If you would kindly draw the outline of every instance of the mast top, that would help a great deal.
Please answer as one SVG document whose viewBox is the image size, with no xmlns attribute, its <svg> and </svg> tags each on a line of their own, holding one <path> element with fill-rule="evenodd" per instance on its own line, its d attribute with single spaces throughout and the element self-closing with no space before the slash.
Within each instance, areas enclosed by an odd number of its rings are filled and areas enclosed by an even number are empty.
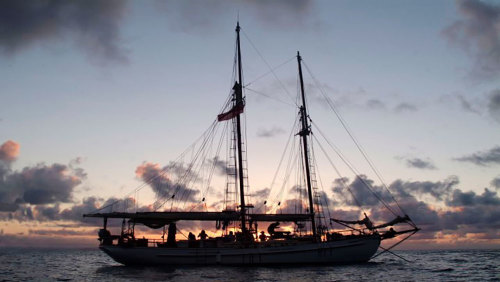
<svg viewBox="0 0 500 282">
<path fill-rule="evenodd" d="M 240 30 L 239 20 L 238 22 L 237 20 L 237 25 L 235 30 L 237 31 L 235 32 L 239 32 Z"/>
</svg>

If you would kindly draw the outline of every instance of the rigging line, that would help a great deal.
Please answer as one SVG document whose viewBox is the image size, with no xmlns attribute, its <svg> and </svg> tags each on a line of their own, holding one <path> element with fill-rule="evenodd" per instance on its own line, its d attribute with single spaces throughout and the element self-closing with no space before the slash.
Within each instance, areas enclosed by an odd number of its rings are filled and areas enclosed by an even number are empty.
<svg viewBox="0 0 500 282">
<path fill-rule="evenodd" d="M 211 151 L 212 145 L 218 130 L 218 126 L 210 136 L 207 140 L 209 142 L 205 143 L 209 146 L 206 146 L 200 150 L 201 154 L 201 159 L 199 156 L 200 161 L 195 163 L 194 169 L 194 173 L 186 174 L 183 185 L 189 189 L 184 189 L 180 196 L 178 201 L 180 206 L 182 201 L 184 203 L 183 207 L 184 209 L 185 205 L 189 198 L 193 189 L 188 188 L 189 184 L 195 180 L 196 180 L 196 174 L 201 171 L 202 171 L 203 167 L 203 163 L 206 159 L 206 157 Z M 203 175 L 201 175 L 201 176 L 203 180 Z"/>
<path fill-rule="evenodd" d="M 207 182 L 206 190 L 202 193 L 202 201 L 199 203 L 203 203 L 203 199 L 205 199 L 207 195 L 210 188 L 210 185 L 212 177 L 216 167 L 216 165 L 215 161 L 218 160 L 218 156 L 222 147 L 222 145 L 225 135 L 225 133 L 227 129 L 227 127 L 224 127 L 223 131 L 221 134 L 221 138 L 220 138 L 216 153 L 216 157 L 214 157 L 213 165 L 211 166 Z M 195 206 L 190 210 L 192 211 L 196 206 Z"/>
<path fill-rule="evenodd" d="M 396 216 L 398 215 L 396 214 L 388 204 L 388 203 L 375 193 L 372 186 L 360 176 L 359 172 L 355 169 L 353 165 L 349 163 L 349 162 L 338 149 L 328 140 L 324 134 L 314 122 L 313 124 L 320 134 L 325 140 L 330 147 L 336 152 L 339 157 L 348 167 L 364 185 L 388 210 Z M 328 156 L 326 153 L 325 151 L 325 155 Z"/>
<path fill-rule="evenodd" d="M 226 183 L 225 192 L 224 196 L 225 200 L 224 204 L 226 209 L 228 209 L 228 205 L 231 205 L 233 200 L 230 196 L 230 192 L 234 185 L 231 185 L 231 181 L 233 181 L 236 174 L 236 168 L 234 154 L 235 156 L 234 148 L 235 144 L 234 143 L 234 138 L 235 138 L 233 129 L 233 125 L 228 122 L 226 125 L 228 133 L 226 138 L 227 138 L 226 142 L 227 146 L 226 147 L 226 160 L 228 160 L 232 175 L 228 174 L 226 177 Z"/>
<path fill-rule="evenodd" d="M 299 158 L 299 154 L 295 152 L 297 154 L 293 154 L 293 152 L 291 152 L 287 169 L 285 172 L 284 182 L 283 183 L 279 193 L 278 193 L 274 202 L 275 204 L 277 199 L 279 198 L 279 204 L 283 199 L 283 193 L 285 189 L 285 187 L 288 183 L 290 181 L 288 181 L 293 170 L 299 161 L 298 158 Z M 274 210 L 275 211 L 278 207 L 277 205 Z M 292 160 L 293 157 L 293 162 Z"/>
<path fill-rule="evenodd" d="M 321 211 L 320 210 L 321 203 L 317 200 L 317 197 L 321 195 L 319 194 L 318 193 L 317 181 L 316 177 L 317 173 L 317 169 L 315 161 L 315 157 L 312 150 L 313 142 L 312 143 L 313 138 L 309 136 L 309 143 L 310 145 L 308 149 L 310 160 L 311 174 L 311 180 L 314 186 L 312 187 L 313 189 L 313 193 L 314 201 L 318 215 L 319 216 L 321 212 L 321 215 L 324 215 L 322 211 Z M 311 134 L 312 136 L 312 131 Z"/>
<path fill-rule="evenodd" d="M 397 216 L 397 212 L 396 214 L 389 205 L 379 196 L 374 192 L 370 184 L 365 181 L 359 174 L 353 166 L 349 164 L 349 163 L 343 156 L 340 151 L 333 146 L 333 145 L 316 125 L 315 123 L 311 123 L 313 124 L 320 134 L 325 140 L 330 147 L 336 152 L 339 157 L 356 176 L 375 197 L 394 215 Z M 328 160 L 333 164 L 333 163 L 326 152 L 323 148 L 319 142 L 318 143 L 318 144 L 323 151 Z M 358 201 L 356 199 L 358 206 L 360 206 Z M 350 190 L 349 188 L 349 190 L 353 196 L 354 195 Z"/>
<path fill-rule="evenodd" d="M 203 141 L 200 148 L 196 154 L 195 153 L 194 159 L 188 166 L 188 167 L 182 177 L 180 177 L 180 181 L 183 181 L 187 175 L 191 172 L 194 165 L 193 163 L 197 160 L 200 154 L 204 149 L 208 141 L 213 134 L 215 127 L 214 125 L 214 128 L 209 133 L 209 134 Z M 174 197 L 180 189 L 182 185 L 176 185 L 176 188 L 173 194 Z M 168 198 L 158 207 L 154 210 L 156 211 L 172 198 Z"/>
<path fill-rule="evenodd" d="M 247 134 L 247 125 L 246 112 L 243 112 L 241 116 L 243 118 L 241 118 L 243 126 L 243 136 L 242 145 L 244 148 L 244 152 L 242 153 L 243 165 L 244 173 L 246 170 L 246 175 L 244 175 L 244 189 L 246 184 L 245 202 L 247 203 L 251 203 L 252 195 L 251 197 L 250 188 L 249 178 L 248 161 L 248 152 L 247 139 L 248 141 Z M 248 213 L 251 213 L 251 210 L 247 210 Z"/>
<path fill-rule="evenodd" d="M 223 107 L 220 111 L 221 113 L 225 111 L 232 103 L 232 92 L 231 90 L 229 94 Z M 210 133 L 206 138 L 204 142 L 210 140 L 211 140 L 211 144 L 214 142 L 213 138 L 217 131 L 217 129 L 215 125 Z M 202 159 L 206 159 L 206 154 L 210 152 L 205 152 L 205 147 L 206 143 L 204 143 L 200 148 L 198 152 L 203 154 Z M 190 182 L 194 177 L 194 175 L 191 175 L 191 180 L 189 179 L 180 179 L 180 181 L 184 181 L 185 183 L 186 184 Z M 178 201 L 179 203 L 184 199 L 186 191 L 184 191 Z M 194 163 L 199 158 L 199 154 L 197 154 L 194 159 L 192 159 L 191 163 Z M 202 163 L 200 163 L 199 168 L 200 171 L 201 169 Z M 180 189 L 176 189 L 174 196 L 178 191 Z M 217 126 L 218 122 L 216 119 L 215 123 Z M 191 191 L 188 191 L 188 196 L 190 195 Z M 198 168 L 194 169 L 198 171 Z M 190 175 L 184 175 L 187 177 Z M 233 76 L 234 74 L 234 69 L 233 71 Z M 185 203 L 184 201 L 184 207 L 185 205 L 186 201 Z M 180 188 L 180 186 L 177 187 Z"/>
<path fill-rule="evenodd" d="M 296 140 L 297 139 L 293 138 L 293 133 L 297 131 L 298 123 L 298 116 L 295 121 L 292 129 L 290 133 L 289 139 L 286 146 L 284 151 L 283 152 L 278 168 L 276 171 L 271 184 L 270 189 L 272 190 L 274 186 L 275 182 L 285 156 L 289 150 L 288 159 L 287 166 L 284 170 L 284 175 L 283 184 L 281 185 L 285 185 L 288 180 L 287 175 L 291 174 L 290 173 L 291 160 L 294 159 L 294 155 L 296 152 L 292 149 L 295 148 Z M 279 191 L 275 194 L 273 201 L 272 199 L 272 204 L 276 204 L 279 200 L 280 196 L 283 192 L 284 187 L 282 186 Z M 291 147 L 290 145 L 290 141 L 292 141 Z"/>
<path fill-rule="evenodd" d="M 294 183 L 300 183 L 301 187 L 297 187 L 299 190 L 302 186 L 303 183 L 305 185 L 302 187 L 307 187 L 306 181 L 305 178 L 306 178 L 305 174 L 305 170 L 304 153 L 302 143 L 302 139 L 299 139 L 299 154 L 300 158 L 297 159 L 297 166 L 298 168 L 296 172 L 296 179 L 300 179 Z M 302 202 L 302 198 L 299 198 L 301 206 L 303 204 Z M 309 214 L 312 211 L 308 211 Z"/>
<path fill-rule="evenodd" d="M 270 65 L 265 59 L 253 43 L 247 35 L 243 29 L 243 35 L 246 37 L 250 44 L 254 49 L 259 56 L 264 62 L 270 70 L 273 75 L 285 92 L 289 98 L 293 101 L 294 101 L 294 98 L 293 97 L 286 88 L 283 83 L 278 77 L 274 71 L 273 71 L 271 66 Z M 300 105 L 296 104 L 297 107 L 300 107 L 298 106 Z"/>
<path fill-rule="evenodd" d="M 411 263 L 413 261 L 408 260 L 401 256 L 391 251 L 389 250 L 391 249 L 387 249 L 383 247 L 379 246 L 379 247 L 384 251 L 379 254 L 381 254 L 385 252 L 387 252 L 407 262 Z M 372 258 L 373 260 L 373 257 Z"/>
<path fill-rule="evenodd" d="M 186 170 L 185 169 L 184 175 L 179 176 L 177 180 L 176 181 L 176 189 L 172 195 L 175 195 L 180 188 L 182 186 L 178 183 L 182 183 L 192 168 L 192 163 L 196 160 L 192 160 L 191 163 Z M 206 132 L 205 137 L 203 140 L 202 145 L 203 146 L 207 140 L 209 140 L 211 135 L 212 135 L 216 128 L 217 123 L 215 121 L 214 124 L 210 129 L 210 130 Z M 165 201 L 156 208 L 155 211 L 160 208 L 171 198 L 164 199 Z M 162 201 L 161 196 L 155 203 L 155 205 L 157 205 Z M 195 157 L 196 157 L 199 152 L 198 150 L 198 152 Z"/>
<path fill-rule="evenodd" d="M 343 178 L 338 169 L 334 164 L 330 157 L 328 155 L 326 151 L 321 144 L 317 139 L 315 135 L 313 135 L 318 144 L 318 145 L 322 151 L 325 155 L 325 156 L 330 163 L 341 180 L 340 182 L 342 186 L 343 189 L 348 191 L 350 193 L 354 200 L 356 204 L 361 210 L 364 214 L 365 212 L 365 211 L 357 198 L 351 190 L 345 183 L 343 180 Z"/>
<path fill-rule="evenodd" d="M 415 231 L 411 233 L 404 238 L 402 239 L 398 242 L 386 249 L 380 246 L 378 246 L 384 250 L 385 251 L 380 252 L 371 258 L 372 259 L 377 257 L 386 252 L 388 252 L 395 255 L 394 253 L 390 251 L 393 248 L 404 242 L 404 241 L 408 239 L 415 234 L 419 230 L 415 230 Z"/>
<path fill-rule="evenodd" d="M 269 186 L 270 191 L 272 190 L 276 180 L 278 174 L 286 154 L 286 153 L 288 150 L 291 140 L 295 139 L 293 138 L 295 130 L 295 128 L 297 125 L 298 119 L 296 118 L 293 125 L 289 135 L 289 137 L 286 144 L 281 156 L 279 163 L 272 180 L 270 187 Z M 259 210 L 263 205 L 265 204 L 262 204 L 259 206 Z"/>
<path fill-rule="evenodd" d="M 326 100 L 331 109 L 332 109 L 346 131 L 355 144 L 358 149 L 365 159 L 382 184 L 389 193 L 389 194 L 400 210 L 403 214 L 407 214 L 406 213 L 399 204 L 394 197 L 388 188 L 388 187 L 373 163 L 368 156 L 365 150 L 357 140 L 348 126 L 346 122 L 342 117 L 336 108 L 333 102 L 325 93 L 318 81 L 312 73 L 312 72 L 309 68 L 305 62 L 303 62 L 308 72 L 313 79 L 320 92 Z"/>
<path fill-rule="evenodd" d="M 192 157 L 192 159 L 191 163 L 195 162 L 198 157 L 198 153 L 199 153 L 204 150 L 204 146 L 205 146 L 207 141 L 211 138 L 216 130 L 216 126 L 218 125 L 218 122 L 216 118 L 210 129 L 205 132 L 205 134 L 201 137 L 205 136 L 205 138 L 202 145 L 195 156 Z M 231 92 L 228 96 L 224 105 L 220 111 L 220 113 L 224 112 L 224 111 L 231 103 L 231 99 L 232 95 Z M 179 189 L 176 189 L 175 193 L 173 194 L 175 195 Z M 182 181 L 183 179 L 184 178 L 179 178 L 181 179 L 177 181 Z M 206 136 L 207 134 L 208 132 L 208 136 Z M 183 177 L 186 176 L 185 174 Z M 202 137 L 198 138 L 201 139 L 201 138 Z"/>
<path fill-rule="evenodd" d="M 250 88 L 246 87 L 245 89 L 247 90 L 263 96 L 268 98 L 279 102 L 287 105 L 295 107 L 296 105 L 290 103 L 282 100 L 278 98 L 274 97 L 259 91 L 254 90 Z"/>
<path fill-rule="evenodd" d="M 137 191 L 138 192 L 158 178 L 159 178 L 166 174 L 167 170 L 166 168 L 165 168 L 160 171 L 160 173 L 146 180 L 137 187 L 130 192 L 125 195 L 124 198 L 130 197 L 133 194 L 137 195 Z M 216 119 L 203 134 L 194 142 L 182 153 L 180 155 L 174 162 L 176 162 L 180 159 L 198 143 L 202 137 L 206 135 L 216 124 Z M 90 213 L 94 213 L 115 205 L 124 200 L 120 199 L 119 199 L 109 204 L 94 210 Z"/>
<path fill-rule="evenodd" d="M 199 163 L 198 168 L 197 167 L 195 171 L 196 173 L 200 172 L 203 172 L 203 169 L 204 163 L 207 158 L 206 156 L 210 154 L 211 153 L 211 149 L 217 133 L 218 131 L 218 127 L 213 133 L 211 138 L 210 139 L 210 145 L 204 151 Z M 191 194 L 193 189 L 188 189 L 190 190 L 185 190 L 182 194 L 179 201 L 183 201 L 185 197 L 185 199 L 183 208 L 185 207 L 187 200 Z M 187 187 L 189 183 L 194 182 L 196 179 L 194 172 L 193 174 L 188 175 L 186 181 L 185 186 Z M 200 173 L 201 179 L 204 179 L 204 175 Z"/>
<path fill-rule="evenodd" d="M 216 157 L 218 157 L 222 146 L 227 129 L 227 127 L 224 127 L 222 134 L 221 132 L 221 137 L 219 141 L 218 147 L 216 153 Z M 214 164 L 209 175 L 209 177 L 207 183 L 207 188 L 205 192 L 203 194 L 203 198 L 205 198 L 207 196 L 213 174 L 215 170 L 215 162 Z M 226 162 L 226 167 L 224 173 L 227 174 L 227 164 Z"/>
<path fill-rule="evenodd" d="M 295 56 L 291 58 L 277 66 L 273 68 L 269 71 L 265 73 L 248 83 L 243 86 L 244 87 L 246 87 L 261 79 L 266 76 L 283 66 L 295 59 L 297 58 Z"/>
<path fill-rule="evenodd" d="M 330 205 L 329 207 L 328 199 L 325 192 L 323 183 L 319 172 L 316 172 L 317 177 L 319 179 L 320 187 L 321 185 L 321 190 L 324 194 L 325 195 L 324 200 L 327 210 L 329 218 L 331 218 Z M 311 150 L 313 159 L 316 167 L 316 171 L 318 170 L 316 155 L 314 150 L 313 143 L 313 138 L 311 138 Z M 311 135 L 315 136 L 313 135 L 311 131 Z"/>
<path fill-rule="evenodd" d="M 365 186 L 388 210 L 396 216 L 397 216 L 397 213 L 391 209 L 388 203 L 375 193 L 372 186 L 360 176 L 360 174 L 354 166 L 355 165 L 351 164 L 338 148 L 331 142 L 330 142 L 326 136 L 319 128 L 315 123 L 311 121 L 311 124 L 313 124 L 320 134 L 324 139 L 327 143 L 334 151 L 344 163 L 356 176 Z"/>
<path fill-rule="evenodd" d="M 163 170 L 157 175 L 146 180 L 130 192 L 125 194 L 124 198 L 129 196 L 139 191 L 145 187 L 157 178 L 162 176 L 166 173 L 166 169 Z M 173 162 L 175 162 L 184 157 L 184 155 L 195 147 L 195 146 L 206 133 L 210 131 L 212 127 L 216 126 L 218 122 L 216 118 L 214 121 L 204 133 L 194 141 L 191 145 L 187 147 L 185 151 L 180 154 L 178 158 Z M 123 200 L 119 199 L 105 206 L 93 210 L 90 214 L 98 212 L 104 209 L 113 206 Z M 231 100 L 231 93 L 226 100 L 223 107 L 220 111 L 221 114 L 224 110 L 227 106 Z M 233 77 L 234 77 L 235 71 L 233 66 Z M 234 60 L 236 63 L 236 54 Z M 232 80 L 234 82 L 234 78 Z"/>
</svg>

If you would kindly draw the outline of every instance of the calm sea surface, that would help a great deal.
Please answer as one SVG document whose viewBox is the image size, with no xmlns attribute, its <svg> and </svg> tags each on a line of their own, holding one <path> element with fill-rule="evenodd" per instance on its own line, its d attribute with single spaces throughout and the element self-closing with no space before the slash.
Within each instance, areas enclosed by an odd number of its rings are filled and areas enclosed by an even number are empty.
<svg viewBox="0 0 500 282">
<path fill-rule="evenodd" d="M 0 250 L 0 281 L 16 281 L 20 280 L 39 281 L 149 281 L 153 280 L 192 281 L 353 281 L 428 281 L 432 280 L 445 281 L 500 281 L 500 250 L 433 251 L 397 251 L 398 254 L 413 262 L 409 263 L 389 254 L 385 254 L 365 264 L 337 266 L 252 267 L 180 267 L 174 268 L 160 267 L 126 267 L 117 263 L 98 250 L 54 250 L 5 248 Z"/>
</svg>

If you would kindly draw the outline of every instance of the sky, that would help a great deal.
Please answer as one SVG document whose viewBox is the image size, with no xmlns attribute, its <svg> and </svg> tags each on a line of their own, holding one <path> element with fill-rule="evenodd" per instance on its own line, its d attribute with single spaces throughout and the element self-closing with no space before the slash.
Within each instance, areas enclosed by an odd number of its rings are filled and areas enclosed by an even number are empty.
<svg viewBox="0 0 500 282">
<path fill-rule="evenodd" d="M 380 180 L 374 175 L 342 128 L 318 87 L 333 101 L 352 132 L 368 154 L 396 199 L 423 230 L 406 245 L 416 248 L 499 248 L 500 241 L 500 4 L 495 1 L 283 1 L 110 1 L 23 1 L 8 0 L 0 2 L 0 246 L 89 247 L 97 244 L 95 222 L 82 219 L 82 214 L 126 196 L 150 176 L 156 176 L 163 167 L 174 174 L 177 157 L 211 125 L 231 90 L 235 40 L 234 28 L 238 18 L 242 27 L 242 49 L 246 102 L 245 112 L 250 186 L 261 202 L 280 190 L 270 186 L 297 111 L 294 103 L 297 81 L 296 51 L 300 51 L 307 69 L 304 75 L 311 119 L 342 151 L 380 195 L 390 198 Z M 358 188 L 360 181 L 339 163 L 343 180 L 324 164 L 324 190 L 338 214 L 348 213 L 353 205 L 339 184 L 343 181 L 361 199 L 366 209 L 371 203 Z M 133 194 L 135 206 L 148 207 L 162 191 L 153 185 L 146 186 L 141 195 Z M 193 204 L 203 195 L 194 187 L 184 187 L 193 190 Z M 385 219 L 386 214 L 373 208 L 369 214 Z M 220 194 L 206 200 L 214 205 Z M 171 177 L 165 177 L 164 184 L 168 186 Z"/>
</svg>

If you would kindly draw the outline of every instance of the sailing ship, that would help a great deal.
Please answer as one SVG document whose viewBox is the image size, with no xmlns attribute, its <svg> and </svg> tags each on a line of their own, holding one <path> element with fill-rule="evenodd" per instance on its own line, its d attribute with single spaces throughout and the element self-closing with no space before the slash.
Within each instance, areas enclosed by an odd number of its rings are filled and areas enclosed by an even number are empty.
<svg viewBox="0 0 500 282">
<path fill-rule="evenodd" d="M 242 121 L 245 105 L 244 88 L 242 78 L 242 61 L 240 41 L 240 27 L 239 22 L 236 27 L 236 42 L 234 76 L 234 83 L 225 107 L 217 117 L 215 123 L 228 123 L 230 128 L 230 149 L 231 155 L 227 175 L 226 196 L 231 185 L 234 189 L 235 200 L 233 205 L 228 205 L 226 197 L 223 211 L 161 209 L 166 201 L 175 201 L 176 192 L 180 189 L 188 190 L 186 182 L 179 184 L 171 184 L 170 194 L 162 195 L 163 203 L 156 206 L 153 211 L 120 212 L 116 211 L 103 212 L 108 206 L 82 216 L 103 219 L 103 227 L 98 233 L 100 244 L 99 248 L 116 261 L 126 265 L 242 265 L 359 263 L 369 261 L 379 249 L 382 240 L 390 239 L 404 234 L 403 239 L 393 244 L 395 246 L 419 230 L 406 213 L 399 215 L 392 221 L 382 224 L 375 225 L 365 212 L 363 220 L 344 220 L 332 218 L 326 219 L 315 186 L 313 159 L 310 155 L 312 130 L 306 102 L 301 55 L 297 52 L 298 75 L 300 83 L 298 110 L 298 132 L 292 137 L 298 137 L 300 150 L 299 166 L 303 167 L 303 189 L 306 193 L 304 200 L 307 204 L 296 212 L 278 212 L 274 210 L 253 212 L 254 205 L 247 203 L 248 185 L 246 162 L 245 155 L 246 151 Z M 193 221 L 204 222 L 214 222 L 217 229 L 221 229 L 222 235 L 209 238 L 203 230 L 199 240 L 191 233 L 186 240 L 177 240 L 177 223 Z M 154 229 L 164 228 L 162 239 L 136 238 L 136 226 L 142 225 Z M 108 219 L 123 219 L 122 229 L 120 235 L 112 235 L 108 228 Z M 294 227 L 293 231 L 276 231 L 281 223 Z M 404 230 L 396 231 L 391 227 L 398 224 L 405 224 L 411 227 Z M 267 233 L 257 228 L 259 223 L 268 224 Z M 185 177 L 194 170 L 191 163 L 183 173 Z M 332 229 L 333 224 L 344 226 L 346 230 Z M 389 252 L 392 246 L 378 253 Z M 194 159 L 201 158 L 197 154 Z M 155 182 L 155 176 L 150 181 Z"/>
</svg>

